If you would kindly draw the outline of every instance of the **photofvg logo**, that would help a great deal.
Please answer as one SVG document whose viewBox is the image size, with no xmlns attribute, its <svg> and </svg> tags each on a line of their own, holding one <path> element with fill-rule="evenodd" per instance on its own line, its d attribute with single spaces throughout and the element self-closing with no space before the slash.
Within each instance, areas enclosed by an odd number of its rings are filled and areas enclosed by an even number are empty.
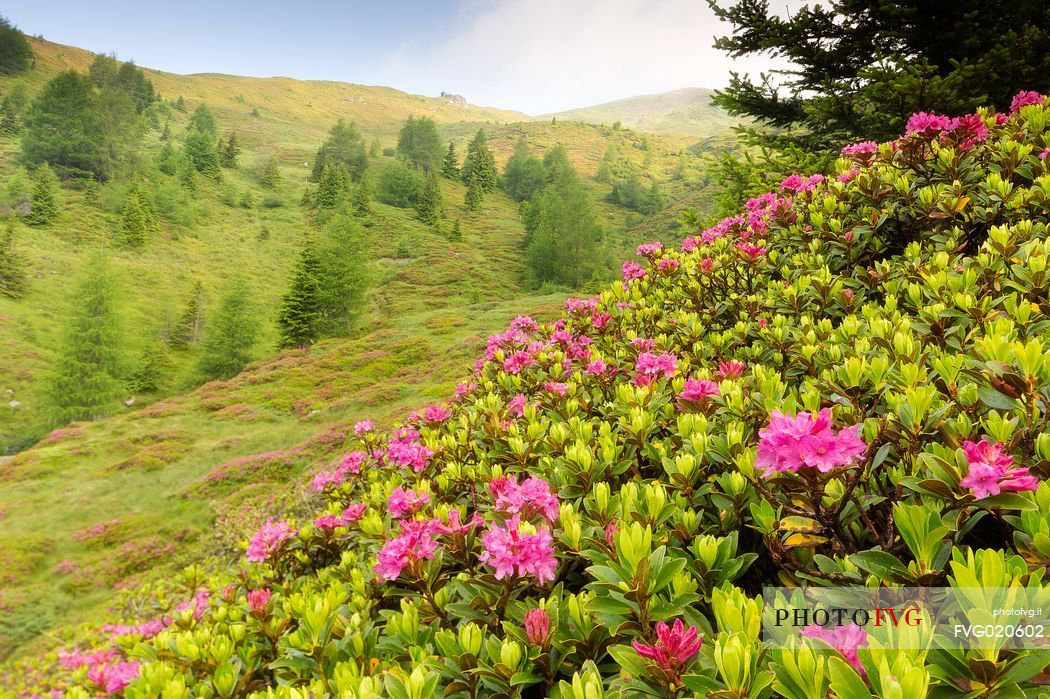
<svg viewBox="0 0 1050 699">
<path fill-rule="evenodd" d="M 955 649 L 1050 649 L 1050 586 L 988 588 L 916 587 L 890 589 L 857 587 L 763 588 L 762 638 L 777 647 L 801 636 L 819 639 L 836 648 L 843 644 L 917 650 L 934 648 Z"/>
</svg>

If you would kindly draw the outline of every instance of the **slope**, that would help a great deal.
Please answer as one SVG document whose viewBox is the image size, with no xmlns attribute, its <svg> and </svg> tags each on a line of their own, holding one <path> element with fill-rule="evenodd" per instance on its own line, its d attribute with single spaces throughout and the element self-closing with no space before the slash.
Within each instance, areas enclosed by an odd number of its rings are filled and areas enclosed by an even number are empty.
<svg viewBox="0 0 1050 699">
<path fill-rule="evenodd" d="M 654 133 L 683 134 L 695 137 L 706 137 L 729 129 L 739 121 L 711 103 L 713 90 L 701 88 L 684 88 L 679 90 L 649 95 L 637 96 L 587 107 L 583 107 L 545 115 L 539 118 L 549 120 L 553 118 L 559 121 L 581 121 L 594 124 L 613 124 L 617 122 L 634 129 Z"/>
</svg>

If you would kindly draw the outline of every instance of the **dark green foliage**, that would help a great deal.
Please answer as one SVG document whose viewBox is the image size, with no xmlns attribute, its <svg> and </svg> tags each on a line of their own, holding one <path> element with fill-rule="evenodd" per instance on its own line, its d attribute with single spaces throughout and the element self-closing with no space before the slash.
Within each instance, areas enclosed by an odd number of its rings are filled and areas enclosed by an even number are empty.
<svg viewBox="0 0 1050 699">
<path fill-rule="evenodd" d="M 313 242 L 309 241 L 304 244 L 294 268 L 288 290 L 283 297 L 277 318 L 279 334 L 279 347 L 284 348 L 296 347 L 305 348 L 318 339 L 320 331 L 321 309 L 321 290 L 319 286 L 320 264 Z"/>
<path fill-rule="evenodd" d="M 607 148 L 599 165 L 596 176 L 597 181 L 610 184 L 625 177 L 630 173 L 631 169 L 630 163 L 622 153 L 618 145 L 612 142 Z"/>
<path fill-rule="evenodd" d="M 662 209 L 664 204 L 662 195 L 656 182 L 647 188 L 636 173 L 631 172 L 627 177 L 615 182 L 608 197 L 609 201 L 629 209 L 649 215 L 656 213 Z"/>
<path fill-rule="evenodd" d="M 413 166 L 428 171 L 437 166 L 442 156 L 441 140 L 435 123 L 431 118 L 410 116 L 400 130 L 397 147 L 398 154 Z"/>
<path fill-rule="evenodd" d="M 366 174 L 355 189 L 352 196 L 352 207 L 356 215 L 366 215 L 372 213 L 372 191 L 370 177 Z"/>
<path fill-rule="evenodd" d="M 122 391 L 122 336 L 118 321 L 115 285 L 106 260 L 101 253 L 94 253 L 88 259 L 75 286 L 52 370 L 45 383 L 44 393 L 48 416 L 54 426 L 72 421 L 99 418 L 116 408 Z"/>
<path fill-rule="evenodd" d="M 241 151 L 235 132 L 230 132 L 225 142 L 220 142 L 219 151 L 220 161 L 222 166 L 228 168 L 236 168 L 238 157 Z"/>
<path fill-rule="evenodd" d="M 568 154 L 563 145 L 559 144 L 545 153 L 543 161 L 546 183 L 562 189 L 566 189 L 574 185 L 580 184 L 580 179 L 568 158 Z"/>
<path fill-rule="evenodd" d="M 25 87 L 20 84 L 13 87 L 0 102 L 0 134 L 7 135 L 16 135 L 22 130 L 22 114 L 27 102 L 27 93 Z"/>
<path fill-rule="evenodd" d="M 314 200 L 317 207 L 324 209 L 333 209 L 346 200 L 349 195 L 351 187 L 350 175 L 345 165 L 341 162 L 329 163 L 324 169 L 318 185 L 318 189 Z"/>
<path fill-rule="evenodd" d="M 508 195 L 519 202 L 531 198 L 545 183 L 545 170 L 542 160 L 532 154 L 528 146 L 527 138 L 523 135 L 517 143 L 513 155 L 508 160 L 504 168 L 503 186 Z"/>
<path fill-rule="evenodd" d="M 15 223 L 14 217 L 9 217 L 3 233 L 0 237 L 0 294 L 16 300 L 23 297 L 27 286 L 27 278 L 26 261 L 16 248 L 14 243 Z"/>
<path fill-rule="evenodd" d="M 367 265 L 369 256 L 367 243 L 359 223 L 344 214 L 335 218 L 324 228 L 316 244 L 318 263 L 317 271 L 318 287 L 318 316 L 317 323 L 318 335 L 322 337 L 336 337 L 348 334 L 360 317 L 364 309 L 364 295 L 370 283 L 370 277 Z"/>
<path fill-rule="evenodd" d="M 432 169 L 427 172 L 424 184 L 416 205 L 416 210 L 420 221 L 432 226 L 439 221 L 442 215 L 442 193 L 436 169 Z"/>
<path fill-rule="evenodd" d="M 480 179 L 477 175 L 473 175 L 468 178 L 464 201 L 465 206 L 468 211 L 475 212 L 479 210 L 484 196 L 483 188 L 480 183 Z"/>
<path fill-rule="evenodd" d="M 194 163 L 184 151 L 179 156 L 176 169 L 176 175 L 180 185 L 191 194 L 196 194 L 198 187 L 198 172 Z"/>
<path fill-rule="evenodd" d="M 101 202 L 100 197 L 100 186 L 97 180 L 93 179 L 89 179 L 84 183 L 83 194 L 85 204 L 92 206 L 99 206 Z"/>
<path fill-rule="evenodd" d="M 108 54 L 97 54 L 88 70 L 88 77 L 95 86 L 100 88 L 116 84 L 120 65 L 114 55 Z"/>
<path fill-rule="evenodd" d="M 0 74 L 9 75 L 25 72 L 33 63 L 33 52 L 27 40 L 22 32 L 14 26 L 5 17 L 0 17 Z"/>
<path fill-rule="evenodd" d="M 792 68 L 779 72 L 776 81 L 765 75 L 757 81 L 734 74 L 728 88 L 716 95 L 715 102 L 735 114 L 750 115 L 773 129 L 793 128 L 789 139 L 811 149 L 830 150 L 860 138 L 889 139 L 900 134 L 909 115 L 920 110 L 959 115 L 990 104 L 1001 111 L 1009 107 L 1012 96 L 1020 90 L 1050 91 L 1050 6 L 1040 0 L 914 0 L 886 3 L 838 0 L 805 6 L 786 18 L 764 0 L 744 0 L 722 7 L 714 0 L 709 1 L 718 16 L 732 26 L 732 34 L 718 39 L 715 46 L 736 57 L 758 54 L 781 60 Z"/>
<path fill-rule="evenodd" d="M 216 178 L 221 176 L 221 168 L 220 159 L 215 138 L 210 132 L 193 129 L 188 132 L 184 145 L 184 151 L 186 155 L 193 164 L 196 170 L 207 177 Z"/>
<path fill-rule="evenodd" d="M 311 181 L 318 182 L 327 164 L 342 163 L 347 169 L 353 181 L 359 181 L 366 169 L 368 157 L 363 139 L 354 122 L 347 122 L 340 118 L 331 129 L 329 137 L 317 152 L 311 173 Z"/>
<path fill-rule="evenodd" d="M 140 248 L 145 244 L 149 226 L 149 218 L 142 197 L 137 186 L 133 185 L 127 192 L 121 213 L 120 230 L 120 241 L 123 246 L 131 248 Z"/>
<path fill-rule="evenodd" d="M 161 386 L 165 377 L 172 367 L 172 359 L 166 345 L 158 340 L 154 340 L 145 347 L 138 361 L 137 366 L 129 381 L 129 388 L 135 392 L 150 393 L 157 391 Z"/>
<path fill-rule="evenodd" d="M 419 198 L 423 185 L 423 177 L 419 172 L 399 163 L 394 163 L 384 169 L 379 179 L 377 198 L 385 204 L 402 208 L 409 208 L 415 206 Z"/>
<path fill-rule="evenodd" d="M 157 98 L 151 82 L 139 68 L 132 62 L 120 62 L 113 55 L 97 54 L 89 69 L 88 74 L 89 79 L 98 89 L 113 88 L 121 90 L 131 98 L 136 112 L 143 113 Z"/>
<path fill-rule="evenodd" d="M 214 137 L 218 134 L 216 119 L 207 105 L 202 104 L 195 109 L 187 125 L 187 131 L 197 131 L 208 134 Z"/>
<path fill-rule="evenodd" d="M 548 153 L 548 184 L 538 191 L 522 210 L 526 231 L 525 247 L 530 279 L 533 284 L 555 283 L 576 287 L 590 280 L 603 264 L 602 233 L 586 189 L 565 158 L 564 150 L 555 148 Z"/>
<path fill-rule="evenodd" d="M 163 130 L 159 138 L 160 141 L 165 142 L 169 142 L 171 138 L 170 124 L 170 120 L 165 122 Z"/>
<path fill-rule="evenodd" d="M 186 111 L 186 106 L 184 98 L 180 95 L 173 104 L 173 106 L 177 111 L 184 112 Z"/>
<path fill-rule="evenodd" d="M 62 175 L 82 176 L 91 174 L 106 180 L 130 161 L 142 134 L 142 127 L 129 96 L 118 89 L 110 88 L 96 91 L 88 79 L 74 71 L 65 71 L 48 83 L 27 110 L 22 131 L 22 158 L 29 166 L 47 162 Z"/>
<path fill-rule="evenodd" d="M 374 138 L 370 144 L 368 154 L 370 158 L 375 158 L 381 156 L 381 146 L 380 142 L 378 138 Z"/>
<path fill-rule="evenodd" d="M 30 211 L 24 219 L 31 225 L 40 226 L 49 224 L 58 217 L 60 209 L 58 180 L 53 170 L 46 162 L 34 169 Z"/>
<path fill-rule="evenodd" d="M 497 184 L 497 173 L 494 158 L 488 147 L 486 135 L 480 128 L 469 144 L 461 173 L 462 180 L 469 185 L 472 178 L 476 181 L 476 185 L 482 194 L 493 191 Z"/>
<path fill-rule="evenodd" d="M 447 234 L 447 239 L 452 242 L 458 242 L 462 241 L 462 234 L 460 220 L 456 219 L 450 228 Z"/>
<path fill-rule="evenodd" d="M 158 153 L 155 161 L 158 168 L 161 172 L 170 175 L 176 174 L 179 163 L 179 154 L 170 141 L 166 141 Z"/>
<path fill-rule="evenodd" d="M 281 176 L 277 161 L 275 157 L 271 155 L 268 159 L 264 167 L 259 180 L 260 185 L 268 189 L 274 189 L 281 183 Z"/>
<path fill-rule="evenodd" d="M 213 316 L 205 324 L 200 358 L 198 365 L 199 371 L 206 379 L 227 379 L 239 373 L 252 357 L 252 350 L 257 340 L 259 329 L 259 321 L 250 291 L 243 279 L 235 277 L 221 298 Z"/>
<path fill-rule="evenodd" d="M 174 349 L 184 349 L 199 339 L 203 322 L 202 304 L 203 298 L 203 291 L 200 281 L 194 283 L 193 288 L 181 315 L 171 334 L 169 342 Z"/>
<path fill-rule="evenodd" d="M 783 179 L 793 174 L 827 172 L 835 160 L 835 154 L 813 152 L 800 147 L 788 144 L 776 149 L 760 144 L 744 151 L 739 155 L 726 151 L 716 159 L 719 188 L 717 216 L 721 218 L 732 215 L 741 210 L 748 199 L 776 189 Z"/>
<path fill-rule="evenodd" d="M 448 179 L 458 179 L 460 172 L 458 158 L 453 142 L 450 141 L 446 152 L 442 162 L 442 175 Z"/>
</svg>

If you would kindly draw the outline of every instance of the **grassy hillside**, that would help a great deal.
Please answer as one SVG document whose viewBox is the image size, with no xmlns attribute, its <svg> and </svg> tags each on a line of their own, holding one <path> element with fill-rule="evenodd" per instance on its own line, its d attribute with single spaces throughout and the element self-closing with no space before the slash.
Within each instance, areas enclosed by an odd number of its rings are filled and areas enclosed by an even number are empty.
<svg viewBox="0 0 1050 699">
<path fill-rule="evenodd" d="M 729 128 L 738 121 L 711 103 L 713 90 L 701 88 L 684 88 L 678 90 L 650 95 L 643 95 L 587 107 L 569 110 L 539 117 L 548 120 L 555 118 L 560 121 L 581 121 L 586 123 L 611 125 L 617 122 L 637 130 L 655 133 L 684 134 L 696 137 L 706 137 Z"/>
<path fill-rule="evenodd" d="M 202 179 L 199 194 L 163 212 L 143 251 L 128 251 L 112 245 L 127 179 L 103 184 L 98 204 L 67 183 L 61 190 L 62 215 L 49 227 L 16 226 L 16 241 L 32 275 L 27 296 L 18 302 L 0 296 L 0 450 L 19 452 L 0 461 L 0 520 L 6 537 L 0 544 L 0 657 L 16 651 L 43 632 L 97 610 L 111 598 L 113 586 L 132 585 L 142 571 L 194 561 L 205 547 L 213 551 L 212 524 L 218 516 L 228 540 L 240 533 L 242 508 L 294 507 L 302 494 L 276 486 L 340 452 L 347 425 L 366 416 L 385 424 L 411 406 L 447 394 L 491 334 L 520 312 L 550 318 L 568 290 L 529 291 L 523 287 L 522 227 L 516 202 L 498 192 L 488 195 L 480 212 L 466 212 L 462 184 L 442 181 L 446 222 L 460 219 L 464 240 L 455 243 L 418 221 L 413 211 L 377 204 L 365 222 L 375 280 L 361 326 L 352 338 L 325 341 L 306 352 L 275 352 L 274 313 L 303 234 L 311 229 L 309 212 L 300 206 L 310 162 L 332 123 L 339 117 L 355 120 L 367 138 L 393 147 L 401 122 L 411 114 L 431 116 L 461 153 L 478 128 L 485 128 L 500 168 L 522 134 L 537 154 L 561 142 L 592 190 L 613 256 L 637 243 L 642 216 L 602 200 L 611 188 L 592 179 L 607 148 L 614 142 L 647 181 L 659 181 L 669 202 L 704 196 L 700 158 L 677 155 L 696 139 L 687 135 L 650 135 L 583 123 L 531 121 L 514 112 L 450 104 L 385 88 L 334 83 L 208 75 L 179 76 L 145 69 L 164 99 L 184 98 L 188 113 L 173 112 L 170 129 L 177 142 L 194 107 L 205 103 L 215 112 L 221 134 L 235 130 L 244 148 L 238 169 L 225 171 L 222 184 Z M 135 396 L 132 406 L 105 420 L 75 424 L 47 434 L 39 412 L 41 381 L 51 365 L 73 279 L 88 249 L 106 247 L 119 280 L 121 317 L 130 364 L 177 319 L 196 281 L 203 285 L 205 322 L 233 270 L 246 277 L 264 327 L 255 362 L 234 380 L 197 386 L 195 349 L 170 353 L 171 366 L 158 392 Z M 0 79 L 0 94 L 19 82 L 34 93 L 61 69 L 87 70 L 93 55 L 80 49 L 33 40 L 37 66 L 24 76 Z M 18 139 L 0 137 L 0 176 L 9 189 L 26 177 L 18 166 Z M 171 183 L 148 165 L 162 144 L 155 129 L 145 137 L 140 168 L 147 189 L 162 190 Z M 256 173 L 272 154 L 279 159 L 284 182 L 275 193 L 258 186 Z M 394 161 L 380 156 L 369 164 L 376 174 Z"/>
</svg>

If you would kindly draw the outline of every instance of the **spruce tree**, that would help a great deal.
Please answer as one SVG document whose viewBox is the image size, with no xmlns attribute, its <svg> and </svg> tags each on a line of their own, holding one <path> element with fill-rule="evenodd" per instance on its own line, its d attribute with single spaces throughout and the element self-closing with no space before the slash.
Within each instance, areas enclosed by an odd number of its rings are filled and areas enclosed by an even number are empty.
<svg viewBox="0 0 1050 699">
<path fill-rule="evenodd" d="M 54 172 L 48 164 L 44 163 L 33 172 L 33 180 L 30 211 L 26 217 L 26 222 L 35 226 L 47 225 L 56 219 L 59 214 L 58 189 L 58 180 Z"/>
<path fill-rule="evenodd" d="M 181 315 L 171 334 L 170 341 L 171 346 L 176 349 L 184 349 L 199 339 L 203 322 L 202 306 L 203 296 L 203 289 L 201 283 L 196 281 Z"/>
<path fill-rule="evenodd" d="M 137 187 L 133 186 L 127 192 L 121 214 L 120 229 L 120 240 L 122 245 L 131 248 L 140 248 L 145 244 L 148 231 L 148 220 L 141 196 Z"/>
<path fill-rule="evenodd" d="M 7 19 L 0 15 L 0 74 L 9 75 L 20 73 L 29 69 L 33 62 L 34 55 L 31 47 L 24 34 Z"/>
<path fill-rule="evenodd" d="M 164 123 L 164 127 L 161 134 L 159 138 L 161 142 L 169 142 L 171 138 L 170 125 L 170 119 Z"/>
<path fill-rule="evenodd" d="M 442 163 L 442 175 L 448 179 L 457 179 L 460 173 L 458 160 L 458 156 L 455 149 L 454 143 L 450 141 Z"/>
<path fill-rule="evenodd" d="M 159 390 L 165 376 L 171 367 L 172 362 L 166 345 L 158 340 L 153 340 L 143 350 L 134 373 L 131 377 L 129 387 L 136 392 L 150 393 Z"/>
<path fill-rule="evenodd" d="M 504 170 L 503 187 L 507 194 L 517 201 L 523 201 L 531 198 L 533 194 L 543 186 L 545 181 L 545 169 L 542 161 L 531 153 L 526 137 L 523 135 L 517 143 L 513 155 L 508 159 Z"/>
<path fill-rule="evenodd" d="M 319 181 L 325 167 L 330 164 L 341 163 L 345 165 L 353 180 L 358 182 L 367 168 L 368 155 L 363 139 L 354 122 L 346 122 L 341 118 L 331 129 L 329 137 L 317 152 L 311 173 L 310 181 L 315 182 Z"/>
<path fill-rule="evenodd" d="M 198 175 L 197 170 L 191 159 L 183 152 L 178 159 L 176 169 L 176 175 L 180 185 L 191 194 L 196 194 L 198 187 Z"/>
<path fill-rule="evenodd" d="M 380 142 L 378 138 L 374 138 L 370 144 L 369 151 L 369 158 L 378 158 L 381 154 L 381 146 Z"/>
<path fill-rule="evenodd" d="M 187 125 L 187 131 L 196 131 L 207 134 L 213 137 L 217 134 L 217 126 L 216 121 L 211 111 L 207 106 L 202 104 L 196 108 Z"/>
<path fill-rule="evenodd" d="M 353 192 L 351 203 L 355 214 L 362 216 L 372 213 L 372 194 L 371 181 L 369 177 L 365 175 Z"/>
<path fill-rule="evenodd" d="M 118 407 L 122 389 L 122 340 L 117 311 L 115 285 L 106 260 L 101 253 L 94 253 L 88 259 L 76 284 L 58 346 L 58 355 L 43 387 L 46 409 L 51 424 L 57 426 L 71 421 L 97 419 Z"/>
<path fill-rule="evenodd" d="M 4 232 L 0 239 L 0 294 L 16 300 L 23 297 L 27 286 L 27 273 L 25 260 L 15 247 L 14 241 L 15 225 L 15 220 L 12 215 L 7 221 Z"/>
<path fill-rule="evenodd" d="M 479 176 L 472 176 L 468 179 L 464 202 L 468 211 L 474 212 L 480 209 L 481 202 L 483 197 L 483 191 L 480 183 Z"/>
<path fill-rule="evenodd" d="M 238 159 L 241 149 L 235 132 L 231 132 L 228 137 L 225 143 L 222 144 L 220 150 L 220 159 L 222 167 L 231 168 L 236 168 Z"/>
<path fill-rule="evenodd" d="M 100 194 L 101 193 L 100 186 L 97 180 L 92 177 L 85 182 L 83 191 L 84 203 L 90 206 L 98 207 L 101 203 Z"/>
<path fill-rule="evenodd" d="M 345 166 L 342 162 L 336 162 L 325 166 L 320 179 L 315 201 L 318 208 L 327 209 L 335 208 L 346 199 L 349 194 L 351 184 L 350 175 Z"/>
<path fill-rule="evenodd" d="M 459 242 L 462 240 L 462 236 L 460 220 L 456 219 L 451 226 L 447 235 L 447 239 L 452 242 Z"/>
<path fill-rule="evenodd" d="M 274 189 L 281 183 L 281 176 L 276 159 L 272 154 L 268 159 L 261 174 L 259 183 L 263 187 L 269 189 Z"/>
<path fill-rule="evenodd" d="M 369 254 L 367 241 L 358 222 L 346 215 L 335 217 L 324 229 L 317 242 L 318 274 L 318 335 L 331 337 L 347 335 L 364 311 L 364 296 L 371 280 L 367 266 Z"/>
<path fill-rule="evenodd" d="M 438 133 L 436 123 L 431 118 L 410 116 L 400 130 L 397 148 L 398 155 L 414 167 L 428 171 L 437 165 L 441 155 L 440 137 Z"/>
<path fill-rule="evenodd" d="M 431 169 L 427 174 L 419 199 L 416 205 L 416 210 L 420 221 L 429 225 L 434 225 L 442 216 L 442 197 L 440 184 L 436 170 Z"/>
<path fill-rule="evenodd" d="M 184 152 L 191 161 L 198 172 L 208 177 L 217 178 L 221 176 L 221 164 L 214 136 L 210 132 L 193 129 L 187 135 L 184 145 Z"/>
<path fill-rule="evenodd" d="M 27 93 L 25 87 L 20 84 L 10 90 L 0 103 L 0 134 L 9 135 L 16 135 L 22 130 L 22 113 L 27 101 Z"/>
<path fill-rule="evenodd" d="M 279 348 L 297 347 L 304 348 L 315 342 L 319 335 L 321 305 L 319 284 L 320 264 L 312 241 L 306 241 L 294 268 L 288 290 L 283 297 L 277 319 L 279 334 Z"/>
<path fill-rule="evenodd" d="M 252 358 L 252 350 L 256 343 L 259 331 L 259 321 L 249 289 L 243 279 L 235 278 L 222 296 L 212 318 L 205 324 L 201 354 L 198 365 L 201 374 L 208 379 L 227 379 L 239 373 Z"/>
<path fill-rule="evenodd" d="M 468 145 L 467 152 L 461 172 L 462 180 L 469 185 L 472 178 L 476 180 L 476 185 L 483 194 L 493 191 L 497 184 L 497 172 L 493 155 L 488 147 L 485 132 L 480 129 Z"/>
</svg>

